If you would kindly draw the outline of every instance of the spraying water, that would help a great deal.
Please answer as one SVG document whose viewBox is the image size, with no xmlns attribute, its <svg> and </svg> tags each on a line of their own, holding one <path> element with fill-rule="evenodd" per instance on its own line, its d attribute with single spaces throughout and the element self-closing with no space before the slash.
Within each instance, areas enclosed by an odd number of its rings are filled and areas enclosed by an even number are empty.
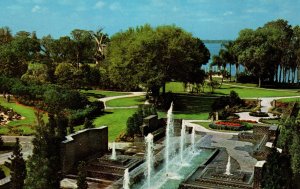
<svg viewBox="0 0 300 189">
<path fill-rule="evenodd" d="M 113 142 L 112 150 L 112 154 L 110 158 L 110 159 L 115 160 L 117 160 L 116 151 L 116 149 L 115 142 Z"/>
<path fill-rule="evenodd" d="M 183 154 L 184 150 L 185 140 L 185 135 L 186 129 L 184 120 L 182 120 L 181 136 L 180 141 L 180 154 L 181 164 L 183 164 L 183 158 L 184 152 Z"/>
<path fill-rule="evenodd" d="M 229 155 L 228 157 L 228 161 L 226 167 L 225 175 L 232 175 L 230 172 L 231 166 L 231 162 L 230 161 L 231 159 Z"/>
<path fill-rule="evenodd" d="M 173 102 L 172 102 L 170 107 L 167 113 L 167 123 L 166 130 L 165 147 L 165 160 L 166 174 L 168 174 L 169 170 L 169 160 L 171 152 L 171 148 L 172 148 L 170 143 L 170 139 L 174 132 L 173 125 Z"/>
<path fill-rule="evenodd" d="M 147 185 L 149 189 L 151 185 L 151 178 L 154 162 L 153 150 L 154 148 L 153 140 L 153 136 L 150 132 L 145 138 L 146 144 L 146 164 L 147 168 L 145 174 L 147 178 Z"/>
<path fill-rule="evenodd" d="M 192 131 L 191 138 L 192 152 L 195 153 L 195 126 L 193 126 Z"/>
<path fill-rule="evenodd" d="M 123 188 L 124 189 L 130 189 L 129 184 L 130 186 L 130 180 L 128 168 L 126 168 L 124 173 Z"/>
</svg>

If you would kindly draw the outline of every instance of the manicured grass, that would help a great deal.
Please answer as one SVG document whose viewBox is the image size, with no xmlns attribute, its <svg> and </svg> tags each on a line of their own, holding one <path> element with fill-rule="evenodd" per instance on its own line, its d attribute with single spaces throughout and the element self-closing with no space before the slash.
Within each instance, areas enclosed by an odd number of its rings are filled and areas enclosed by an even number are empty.
<svg viewBox="0 0 300 189">
<path fill-rule="evenodd" d="M 180 94 L 176 94 L 176 98 L 174 102 L 174 114 L 175 118 L 182 119 L 192 119 L 207 120 L 208 118 L 209 113 L 211 110 L 211 105 L 214 101 L 216 97 L 206 97 L 194 95 Z M 166 117 L 166 112 L 159 112 L 160 117 Z"/>
<path fill-rule="evenodd" d="M 268 97 L 272 97 L 291 96 L 296 96 L 300 95 L 300 93 L 296 91 L 298 90 L 292 89 L 288 90 L 288 89 L 283 90 L 281 89 L 275 90 L 277 89 L 271 89 L 259 88 L 254 85 L 256 84 L 250 84 L 232 83 L 228 83 L 231 85 L 224 85 L 224 83 L 220 89 L 215 89 L 213 96 L 226 95 L 230 94 L 230 91 L 234 90 L 234 91 L 238 93 L 241 98 L 251 98 Z M 184 91 L 183 84 L 180 82 L 170 82 L 166 84 L 166 91 L 171 91 L 174 93 L 187 93 Z M 211 90 L 207 87 L 204 88 L 205 93 L 209 93 L 210 91 Z M 243 86 L 250 87 L 255 87 L 253 88 L 243 88 Z M 235 86 L 230 86 L 232 85 L 237 85 Z"/>
<path fill-rule="evenodd" d="M 112 91 L 96 90 L 80 90 L 80 92 L 86 95 L 87 95 L 88 99 L 91 101 L 95 101 L 99 99 L 100 98 L 114 96 L 118 96 L 130 94 L 131 93 L 123 92 Z"/>
<path fill-rule="evenodd" d="M 145 100 L 145 96 L 135 96 L 137 97 L 132 97 L 116 99 L 112 100 L 106 102 L 106 105 L 109 107 L 122 107 L 135 106 L 140 104 L 144 104 Z"/>
<path fill-rule="evenodd" d="M 166 84 L 166 92 L 181 93 L 185 93 L 184 86 L 182 82 L 169 82 L 167 83 Z M 161 90 L 162 92 L 162 89 Z"/>
<path fill-rule="evenodd" d="M 12 127 L 15 129 L 17 128 L 23 131 L 23 134 L 28 135 L 33 133 L 34 132 L 32 128 L 34 126 L 36 118 L 34 112 L 35 112 L 34 108 L 16 103 L 12 97 L 11 103 L 10 101 L 9 103 L 2 97 L 0 97 L 0 104 L 5 107 L 10 108 L 12 108 L 15 112 L 19 113 L 22 117 L 25 117 L 25 119 L 17 120 L 9 122 L 6 126 L 1 126 L 0 129 L 0 134 L 6 134 L 8 133 L 10 128 Z"/>
<path fill-rule="evenodd" d="M 4 165 L 0 165 L 0 168 L 4 171 L 5 175 L 5 176 L 9 176 L 10 174 L 10 169 Z"/>
<path fill-rule="evenodd" d="M 278 90 L 278 91 L 275 89 L 273 90 L 261 88 L 244 88 L 237 86 L 221 85 L 223 86 L 219 89 L 215 89 L 215 94 L 222 95 L 228 95 L 232 90 L 238 93 L 241 98 L 253 98 L 268 97 L 272 97 L 291 96 L 295 96 L 300 95 L 300 93 L 295 90 Z"/>
<path fill-rule="evenodd" d="M 96 127 L 104 126 L 108 126 L 108 133 L 109 141 L 114 141 L 118 136 L 118 135 L 126 130 L 126 123 L 128 118 L 136 112 L 136 109 L 117 109 L 109 111 L 108 111 L 103 115 L 99 117 L 94 120 L 94 125 L 95 123 Z"/>
</svg>

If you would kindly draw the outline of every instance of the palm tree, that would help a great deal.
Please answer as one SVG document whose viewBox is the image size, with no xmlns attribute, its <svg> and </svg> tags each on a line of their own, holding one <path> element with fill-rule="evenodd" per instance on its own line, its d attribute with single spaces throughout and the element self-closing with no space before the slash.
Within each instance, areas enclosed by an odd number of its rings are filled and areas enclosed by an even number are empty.
<svg viewBox="0 0 300 189">
<path fill-rule="evenodd" d="M 94 31 L 89 32 L 94 39 L 96 43 L 96 47 L 95 58 L 96 64 L 99 65 L 99 64 L 103 59 L 104 61 L 105 55 L 105 49 L 107 44 L 109 40 L 108 35 L 103 33 L 103 28 L 101 28 L 94 32 Z"/>
</svg>

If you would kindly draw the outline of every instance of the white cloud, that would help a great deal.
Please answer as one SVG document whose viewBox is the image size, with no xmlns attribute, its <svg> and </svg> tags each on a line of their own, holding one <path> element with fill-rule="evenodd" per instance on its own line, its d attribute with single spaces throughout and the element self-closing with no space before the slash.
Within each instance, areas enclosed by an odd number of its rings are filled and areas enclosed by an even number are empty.
<svg viewBox="0 0 300 189">
<path fill-rule="evenodd" d="M 101 1 L 99 1 L 95 4 L 95 8 L 100 9 L 101 9 L 105 6 L 105 2 Z"/>
<path fill-rule="evenodd" d="M 36 13 L 41 13 L 46 11 L 48 9 L 43 7 L 42 7 L 38 5 L 35 5 L 31 10 L 31 12 Z"/>
<path fill-rule="evenodd" d="M 110 9 L 110 10 L 114 11 L 117 10 L 121 10 L 121 5 L 117 2 L 112 3 L 109 7 Z"/>
<path fill-rule="evenodd" d="M 226 11 L 223 15 L 225 16 L 232 15 L 234 13 L 231 11 Z"/>
</svg>

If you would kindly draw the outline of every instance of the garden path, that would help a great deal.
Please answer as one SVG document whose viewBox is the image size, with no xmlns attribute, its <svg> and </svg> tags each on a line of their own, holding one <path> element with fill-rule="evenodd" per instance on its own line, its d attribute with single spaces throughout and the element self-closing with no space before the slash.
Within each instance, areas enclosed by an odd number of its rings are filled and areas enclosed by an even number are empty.
<svg viewBox="0 0 300 189">
<path fill-rule="evenodd" d="M 105 107 L 105 109 L 123 109 L 132 108 L 136 108 L 139 106 L 135 106 L 121 107 L 110 107 L 106 105 L 106 103 L 107 101 L 121 98 L 126 98 L 140 96 L 147 94 L 144 92 L 132 92 L 131 94 L 123 95 L 116 96 L 106 97 L 98 99 L 99 100 L 103 102 Z"/>
<path fill-rule="evenodd" d="M 261 112 L 266 112 L 270 116 L 268 117 L 257 117 L 251 116 L 250 117 L 249 112 L 245 112 L 235 113 L 240 116 L 239 120 L 250 120 L 259 122 L 259 119 L 262 118 L 275 118 L 277 117 L 272 114 L 273 113 L 269 113 L 268 112 L 271 107 L 272 107 L 271 102 L 274 100 L 289 98 L 300 98 L 300 96 L 290 96 L 286 97 L 272 97 L 254 98 L 250 98 L 253 99 L 257 99 L 261 100 Z"/>
<path fill-rule="evenodd" d="M 15 142 L 16 140 L 16 138 L 18 138 L 20 139 L 20 143 L 22 147 L 22 151 L 24 159 L 26 160 L 32 153 L 33 147 L 32 142 L 33 136 L 2 136 L 3 141 L 6 142 Z M 2 163 L 3 165 L 5 161 L 8 161 L 8 157 L 10 157 L 12 153 L 13 152 L 9 152 L 9 153 L 0 154 L 0 166 Z"/>
</svg>

